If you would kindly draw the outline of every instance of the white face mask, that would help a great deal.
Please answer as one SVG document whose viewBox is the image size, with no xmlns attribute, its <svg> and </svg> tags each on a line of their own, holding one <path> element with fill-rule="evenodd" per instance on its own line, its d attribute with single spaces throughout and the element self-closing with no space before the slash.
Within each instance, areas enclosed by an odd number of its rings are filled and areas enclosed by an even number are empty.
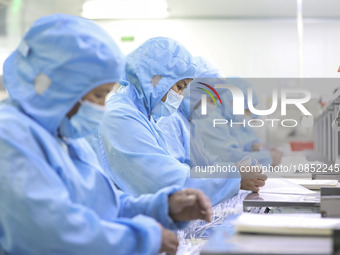
<svg viewBox="0 0 340 255">
<path fill-rule="evenodd" d="M 78 138 L 93 134 L 97 131 L 100 125 L 105 112 L 105 107 L 91 102 L 86 100 L 80 102 L 81 105 L 76 114 L 69 120 L 65 117 L 60 126 L 59 130 L 61 135 L 66 137 L 73 138 Z"/>
<path fill-rule="evenodd" d="M 160 101 L 154 108 L 152 111 L 152 116 L 156 122 L 160 117 L 164 117 L 169 116 L 177 110 L 181 103 L 183 99 L 183 96 L 178 94 L 173 90 L 171 88 L 167 94 L 167 97 L 165 102 Z"/>
</svg>

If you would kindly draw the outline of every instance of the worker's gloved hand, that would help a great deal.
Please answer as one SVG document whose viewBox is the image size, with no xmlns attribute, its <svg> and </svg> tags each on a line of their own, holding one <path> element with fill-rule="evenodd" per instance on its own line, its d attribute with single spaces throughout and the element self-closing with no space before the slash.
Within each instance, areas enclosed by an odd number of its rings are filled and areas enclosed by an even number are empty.
<svg viewBox="0 0 340 255">
<path fill-rule="evenodd" d="M 260 167 L 252 166 L 240 166 L 239 169 L 241 176 L 241 189 L 248 190 L 255 192 L 258 192 L 260 187 L 264 186 L 267 179 L 266 175 L 262 173 L 262 171 Z"/>
<path fill-rule="evenodd" d="M 162 231 L 162 240 L 161 247 L 159 251 L 159 253 L 163 253 L 163 252 L 167 254 L 175 255 L 179 244 L 178 242 L 177 235 L 173 232 L 165 228 L 161 225 L 159 224 L 160 227 Z"/>
<path fill-rule="evenodd" d="M 281 161 L 283 154 L 284 153 L 276 149 L 271 149 L 269 150 L 272 160 L 272 166 L 277 166 L 281 164 Z"/>
<path fill-rule="evenodd" d="M 175 221 L 186 221 L 198 219 L 202 219 L 210 222 L 212 214 L 212 207 L 210 199 L 205 195 L 202 191 L 194 189 L 185 189 L 172 194 L 169 198 L 169 214 L 171 218 Z"/>
</svg>

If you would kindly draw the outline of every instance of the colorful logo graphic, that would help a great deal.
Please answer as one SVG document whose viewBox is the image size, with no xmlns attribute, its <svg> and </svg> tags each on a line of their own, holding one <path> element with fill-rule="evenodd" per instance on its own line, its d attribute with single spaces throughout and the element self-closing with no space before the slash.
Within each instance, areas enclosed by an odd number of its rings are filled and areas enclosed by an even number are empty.
<svg viewBox="0 0 340 255">
<path fill-rule="evenodd" d="M 197 82 L 200 84 L 205 86 L 210 89 L 210 90 L 214 92 L 214 93 L 217 97 L 222 107 L 222 105 L 223 105 L 220 97 L 216 90 L 211 86 L 207 84 L 202 82 Z M 214 96 L 211 93 L 211 92 L 206 89 L 199 87 L 197 88 L 201 90 L 202 90 L 208 94 L 212 99 L 215 105 L 216 105 L 216 101 Z"/>
<path fill-rule="evenodd" d="M 244 97 L 242 91 L 238 88 L 232 85 L 226 84 L 218 84 L 217 83 L 216 88 L 224 88 L 229 90 L 232 94 L 234 99 L 233 108 L 233 113 L 236 114 L 243 115 L 244 113 Z M 203 115 L 207 115 L 207 96 L 206 94 L 202 94 L 201 99 L 201 114 Z M 202 82 L 196 82 L 208 88 L 215 94 L 219 101 L 221 105 L 222 106 L 224 105 L 223 104 L 220 96 L 216 90 L 212 86 Z M 207 93 L 211 98 L 214 103 L 214 105 L 217 105 L 215 97 L 210 91 L 204 88 L 199 87 L 197 88 Z"/>
</svg>

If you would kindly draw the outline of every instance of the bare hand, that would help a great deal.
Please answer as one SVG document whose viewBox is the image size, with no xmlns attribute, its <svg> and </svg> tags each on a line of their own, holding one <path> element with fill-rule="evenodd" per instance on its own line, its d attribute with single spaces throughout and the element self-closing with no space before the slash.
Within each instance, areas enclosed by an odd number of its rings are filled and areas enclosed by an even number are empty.
<svg viewBox="0 0 340 255">
<path fill-rule="evenodd" d="M 259 167 L 251 166 L 241 166 L 239 168 L 241 176 L 241 189 L 248 190 L 250 190 L 254 192 L 258 192 L 260 187 L 264 186 L 267 179 L 266 175 L 262 173 L 261 169 Z M 248 170 L 250 169 L 251 171 Z"/>
<path fill-rule="evenodd" d="M 178 241 L 176 234 L 171 231 L 167 229 L 166 229 L 159 224 L 160 228 L 161 226 L 162 234 L 162 239 L 161 248 L 159 251 L 159 253 L 163 253 L 164 252 L 167 254 L 171 255 L 175 255 L 179 244 Z"/>
<path fill-rule="evenodd" d="M 185 189 L 172 194 L 169 198 L 169 213 L 171 218 L 175 221 L 187 221 L 197 219 L 201 219 L 205 220 L 209 222 L 211 221 L 212 211 L 212 207 L 210 199 L 201 191 L 196 189 Z"/>
</svg>

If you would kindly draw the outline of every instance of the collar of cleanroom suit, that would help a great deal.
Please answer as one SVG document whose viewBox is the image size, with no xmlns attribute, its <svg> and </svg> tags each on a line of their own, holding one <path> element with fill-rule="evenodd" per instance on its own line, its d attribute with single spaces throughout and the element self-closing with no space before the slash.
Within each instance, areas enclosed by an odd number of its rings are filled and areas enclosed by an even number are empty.
<svg viewBox="0 0 340 255">
<path fill-rule="evenodd" d="M 212 155 L 211 156 L 200 141 L 201 139 L 196 133 L 195 123 L 189 119 L 191 119 L 190 112 L 196 112 L 193 108 L 201 100 L 201 91 L 197 92 L 193 91 L 191 101 L 190 94 L 183 100 L 178 110 L 172 115 L 168 117 L 159 119 L 158 124 L 165 137 L 168 149 L 173 156 L 182 163 L 184 163 L 192 167 L 197 166 L 210 165 L 218 159 Z M 198 81 L 208 83 L 213 86 L 222 82 L 220 79 L 198 79 L 193 79 L 192 83 L 195 90 Z M 208 77 L 206 71 L 204 76 Z M 215 74 L 210 74 L 211 78 Z M 200 67 L 198 71 L 202 71 Z"/>
<path fill-rule="evenodd" d="M 178 110 L 170 116 L 161 118 L 157 123 L 159 127 L 164 135 L 166 141 L 167 147 L 171 155 L 177 159 L 177 160 L 190 166 L 190 119 L 190 95 L 189 97 L 184 98 Z"/>
<path fill-rule="evenodd" d="M 24 36 L 20 45 L 4 63 L 4 82 L 10 98 L 0 104 L 0 253 L 33 255 L 40 254 L 158 254 L 161 242 L 161 230 L 156 220 L 140 214 L 151 216 L 169 228 L 176 228 L 168 215 L 168 195 L 181 188 L 171 187 L 156 194 L 133 198 L 115 189 L 114 184 L 109 181 L 99 164 L 95 154 L 85 139 L 64 139 L 58 137 L 58 127 L 70 109 L 89 91 L 99 85 L 120 80 L 124 67 L 124 56 L 109 35 L 93 22 L 82 18 L 59 14 L 38 19 Z"/>
<path fill-rule="evenodd" d="M 190 139 L 190 106 L 191 102 L 190 95 L 190 84 L 186 92 L 187 96 L 183 100 L 177 111 L 169 117 L 162 118 L 158 121 L 158 125 L 161 129 L 165 137 L 168 148 L 170 152 L 177 160 L 190 166 L 203 165 L 208 165 L 215 160 L 206 160 L 210 157 L 203 151 L 206 151 L 203 144 L 199 142 L 200 138 L 196 136 L 196 139 Z M 217 68 L 200 56 L 194 58 L 195 62 L 198 67 L 198 71 L 196 73 L 196 77 L 201 78 L 207 78 L 200 81 L 210 83 L 211 80 L 221 77 L 221 73 Z M 200 99 L 201 93 L 194 93 L 193 101 L 197 100 L 196 104 Z M 191 131 L 194 133 L 194 126 Z"/>
<path fill-rule="evenodd" d="M 107 110 L 102 123 L 98 137 L 100 150 L 96 150 L 104 167 L 114 180 L 118 187 L 128 193 L 135 195 L 155 192 L 165 187 L 176 184 L 182 187 L 188 187 L 201 189 L 211 198 L 213 205 L 230 196 L 229 190 L 234 188 L 227 185 L 227 181 L 215 178 L 208 179 L 190 178 L 190 167 L 178 161 L 170 154 L 163 134 L 151 116 L 152 110 L 165 94 L 176 82 L 186 78 L 191 78 L 195 76 L 197 67 L 193 58 L 187 50 L 179 43 L 169 38 L 151 38 L 127 56 L 126 73 L 127 82 L 123 83 L 119 91 L 111 96 L 107 103 Z M 233 184 L 239 188 L 239 181 Z"/>
</svg>

